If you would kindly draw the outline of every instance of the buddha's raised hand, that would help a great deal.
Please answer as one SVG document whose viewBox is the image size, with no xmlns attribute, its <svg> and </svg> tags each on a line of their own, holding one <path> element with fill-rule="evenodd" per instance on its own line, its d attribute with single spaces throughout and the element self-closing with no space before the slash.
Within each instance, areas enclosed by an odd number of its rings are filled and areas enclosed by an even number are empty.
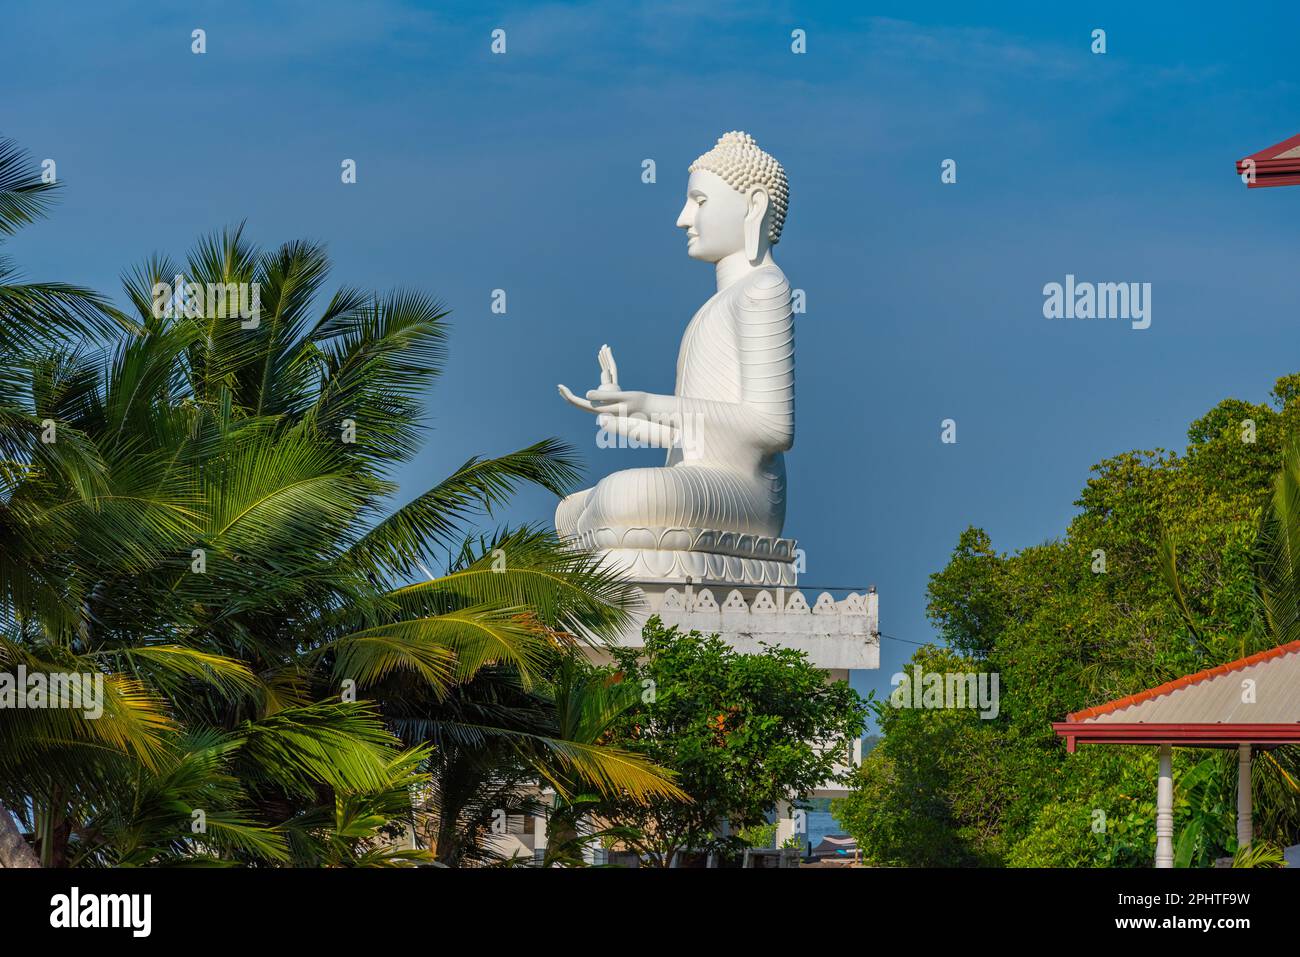
<svg viewBox="0 0 1300 957">
<path fill-rule="evenodd" d="M 647 407 L 647 392 L 622 390 L 618 382 L 617 365 L 610 347 L 606 344 L 602 346 L 598 353 L 598 359 L 601 369 L 601 384 L 595 389 L 588 391 L 586 396 L 596 412 L 612 412 L 619 416 L 644 415 L 649 411 Z"/>
<path fill-rule="evenodd" d="M 598 391 L 604 392 L 619 391 L 617 366 L 611 348 L 605 343 L 598 352 L 598 360 L 601 370 L 601 383 Z"/>
<path fill-rule="evenodd" d="M 643 415 L 648 412 L 646 405 L 646 393 L 637 391 L 623 391 L 619 385 L 617 366 L 611 348 L 604 344 L 599 351 L 598 358 L 601 368 L 601 385 L 586 394 L 596 412 L 612 412 L 618 416 Z"/>
<path fill-rule="evenodd" d="M 600 385 L 597 389 L 589 391 L 588 396 L 598 393 L 618 392 L 619 388 L 617 377 L 617 367 L 612 351 L 606 343 L 598 352 L 598 363 L 600 367 Z M 600 411 L 591 401 L 577 397 L 566 385 L 560 384 L 558 388 L 559 393 L 567 402 L 587 412 L 596 413 Z"/>
</svg>

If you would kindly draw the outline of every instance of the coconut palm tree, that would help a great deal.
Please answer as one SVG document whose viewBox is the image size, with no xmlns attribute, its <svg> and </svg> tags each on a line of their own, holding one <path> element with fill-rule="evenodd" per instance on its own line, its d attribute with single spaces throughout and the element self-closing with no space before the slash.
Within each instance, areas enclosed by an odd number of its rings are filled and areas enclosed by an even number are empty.
<svg viewBox="0 0 1300 957">
<path fill-rule="evenodd" d="M 110 676 L 119 728 L 106 752 L 66 747 L 67 737 L 0 720 L 0 743 L 13 738 L 13 761 L 0 756 L 0 799 L 16 802 L 37 833 L 45 862 L 157 862 L 195 851 L 229 860 L 374 863 L 377 831 L 402 824 L 356 808 L 393 808 L 392 794 L 410 792 L 455 743 L 517 782 L 522 774 L 635 796 L 680 795 L 665 773 L 632 755 L 558 737 L 552 702 L 532 691 L 577 643 L 609 639 L 624 624 L 630 587 L 588 555 L 530 527 L 480 536 L 472 526 L 527 482 L 564 494 L 578 474 L 569 450 L 550 440 L 496 458 L 475 458 L 401 507 L 392 509 L 393 471 L 419 448 L 422 397 L 444 360 L 447 310 L 423 293 L 370 294 L 343 288 L 313 312 L 330 264 L 320 245 L 296 241 L 264 253 L 245 241 L 240 227 L 201 240 L 182 267 L 156 256 L 123 278 L 133 320 L 110 336 L 17 358 L 12 369 L 16 416 L 44 424 L 52 439 L 14 434 L 3 494 L 7 520 L 0 572 L 13 625 L 0 654 L 52 667 L 96 669 Z M 131 815 L 105 805 L 108 782 L 125 783 L 143 807 L 222 814 L 206 838 L 134 835 Z M 461 698 L 504 682 L 518 697 L 466 716 Z M 206 767 L 219 780 L 208 789 L 193 774 Z M 215 808 L 190 807 L 204 793 L 218 797 Z"/>
<path fill-rule="evenodd" d="M 24 400 L 24 378 L 18 371 L 27 361 L 40 354 L 68 349 L 82 336 L 107 333 L 121 318 L 106 300 L 85 288 L 54 282 L 20 282 L 16 267 L 8 257 L 0 254 L 0 539 L 8 549 L 14 542 L 7 502 L 13 483 L 19 479 L 19 462 L 33 458 L 53 472 L 60 467 L 56 453 L 36 441 L 43 427 Z M 0 139 L 0 243 L 46 213 L 59 188 L 36 174 L 28 157 L 10 140 Z M 17 829 L 9 810 L 0 798 L 0 867 L 36 866 L 37 860 Z M 9 562 L 0 560 L 0 616 L 8 614 L 12 590 L 24 588 L 24 582 L 12 580 L 7 573 Z M 0 617 L 0 628 L 9 629 L 12 619 Z"/>
</svg>

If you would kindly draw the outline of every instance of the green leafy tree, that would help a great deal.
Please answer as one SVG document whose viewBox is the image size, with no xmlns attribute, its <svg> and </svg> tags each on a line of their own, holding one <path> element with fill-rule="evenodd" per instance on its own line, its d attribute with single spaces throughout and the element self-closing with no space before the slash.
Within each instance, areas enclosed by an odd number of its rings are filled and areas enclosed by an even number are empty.
<svg viewBox="0 0 1300 957">
<path fill-rule="evenodd" d="M 1154 849 L 1154 757 L 1148 749 L 1086 746 L 1069 756 L 1049 725 L 1067 714 L 1294 639 L 1300 592 L 1293 572 L 1300 499 L 1300 466 L 1289 464 L 1286 452 L 1300 424 L 1300 375 L 1279 379 L 1272 406 L 1227 399 L 1189 426 L 1186 452 L 1123 452 L 1095 466 L 1063 537 L 1007 555 L 996 550 L 984 530 L 965 530 L 946 568 L 930 578 L 929 615 L 950 651 L 921 648 L 914 661 L 934 664 L 936 655 L 959 654 L 957 667 L 993 671 L 1000 675 L 1001 711 L 990 723 L 936 709 L 880 714 L 884 739 L 863 763 L 858 794 L 841 808 L 869 858 L 894 865 L 1005 863 L 1022 866 L 1148 866 Z M 1179 749 L 1174 753 L 1179 864 L 1200 866 L 1236 849 L 1232 823 L 1233 763 L 1221 753 Z M 1295 748 L 1280 748 L 1255 762 L 1256 829 L 1263 840 L 1291 844 L 1300 831 Z M 883 809 L 872 822 L 867 798 Z"/>
<path fill-rule="evenodd" d="M 884 741 L 865 757 L 853 779 L 854 793 L 831 804 L 834 815 L 857 840 L 865 858 L 879 864 L 910 864 L 920 866 L 986 864 L 997 860 L 1001 852 L 997 824 L 1003 810 L 1006 766 L 998 757 L 1003 743 L 998 722 L 982 719 L 978 711 L 968 708 L 921 709 L 896 706 L 888 700 L 871 702 Z M 966 673 L 986 670 L 981 662 L 946 649 L 920 648 L 910 664 L 922 667 L 923 673 Z M 898 794 L 910 795 L 905 803 L 894 800 Z"/>
<path fill-rule="evenodd" d="M 800 650 L 769 647 L 759 654 L 739 654 L 717 637 L 665 628 L 656 616 L 643 629 L 644 648 L 618 648 L 612 653 L 620 680 L 638 696 L 636 705 L 617 714 L 608 731 L 609 740 L 657 765 L 675 770 L 677 783 L 690 799 L 686 802 L 655 797 L 643 802 L 615 801 L 600 806 L 600 816 L 635 833 L 626 843 L 658 866 L 670 866 L 678 851 L 734 849 L 743 843 L 739 837 L 720 838 L 725 821 L 733 835 L 764 825 L 780 802 L 798 803 L 836 775 L 865 719 L 865 703 L 843 682 L 827 682 L 825 672 L 811 665 Z"/>
</svg>

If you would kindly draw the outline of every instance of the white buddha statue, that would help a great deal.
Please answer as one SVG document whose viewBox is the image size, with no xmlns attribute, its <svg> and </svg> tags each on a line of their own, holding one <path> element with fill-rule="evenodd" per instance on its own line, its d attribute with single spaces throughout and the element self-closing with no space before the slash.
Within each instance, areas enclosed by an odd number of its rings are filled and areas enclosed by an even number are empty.
<svg viewBox="0 0 1300 957">
<path fill-rule="evenodd" d="M 662 395 L 623 388 L 611 348 L 599 350 L 600 385 L 580 398 L 563 385 L 557 387 L 565 400 L 597 417 L 598 427 L 608 436 L 624 436 L 630 444 L 667 448 L 665 467 L 621 470 L 562 500 L 556 512 L 557 532 L 606 551 L 638 576 L 665 579 L 720 579 L 756 584 L 793 584 L 793 542 L 780 537 L 785 516 L 786 480 L 783 453 L 792 447 L 794 432 L 794 335 L 789 283 L 772 256 L 786 216 L 788 187 L 783 167 L 743 132 L 729 132 L 690 166 L 686 200 L 676 225 L 686 231 L 688 256 L 715 265 L 717 292 L 700 307 L 687 327 L 680 346 L 675 393 Z"/>
</svg>

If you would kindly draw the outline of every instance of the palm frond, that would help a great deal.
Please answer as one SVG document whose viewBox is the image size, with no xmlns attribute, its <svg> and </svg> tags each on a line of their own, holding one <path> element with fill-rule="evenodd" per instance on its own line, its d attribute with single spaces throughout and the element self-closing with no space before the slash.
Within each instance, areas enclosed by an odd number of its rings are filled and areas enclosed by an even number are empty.
<svg viewBox="0 0 1300 957">
<path fill-rule="evenodd" d="M 31 167 L 31 159 L 14 141 L 0 138 L 0 233 L 11 236 L 22 226 L 33 222 L 44 215 L 52 203 L 57 184 L 45 182 Z"/>
<path fill-rule="evenodd" d="M 536 484 L 562 497 L 581 475 L 570 447 L 551 438 L 498 458 L 472 458 L 445 479 L 378 523 L 351 548 L 351 556 L 358 562 L 372 564 L 401 575 L 408 575 L 431 557 L 435 548 L 445 548 L 464 536 L 464 521 L 479 515 L 489 515 L 512 496 L 522 484 Z"/>
</svg>

